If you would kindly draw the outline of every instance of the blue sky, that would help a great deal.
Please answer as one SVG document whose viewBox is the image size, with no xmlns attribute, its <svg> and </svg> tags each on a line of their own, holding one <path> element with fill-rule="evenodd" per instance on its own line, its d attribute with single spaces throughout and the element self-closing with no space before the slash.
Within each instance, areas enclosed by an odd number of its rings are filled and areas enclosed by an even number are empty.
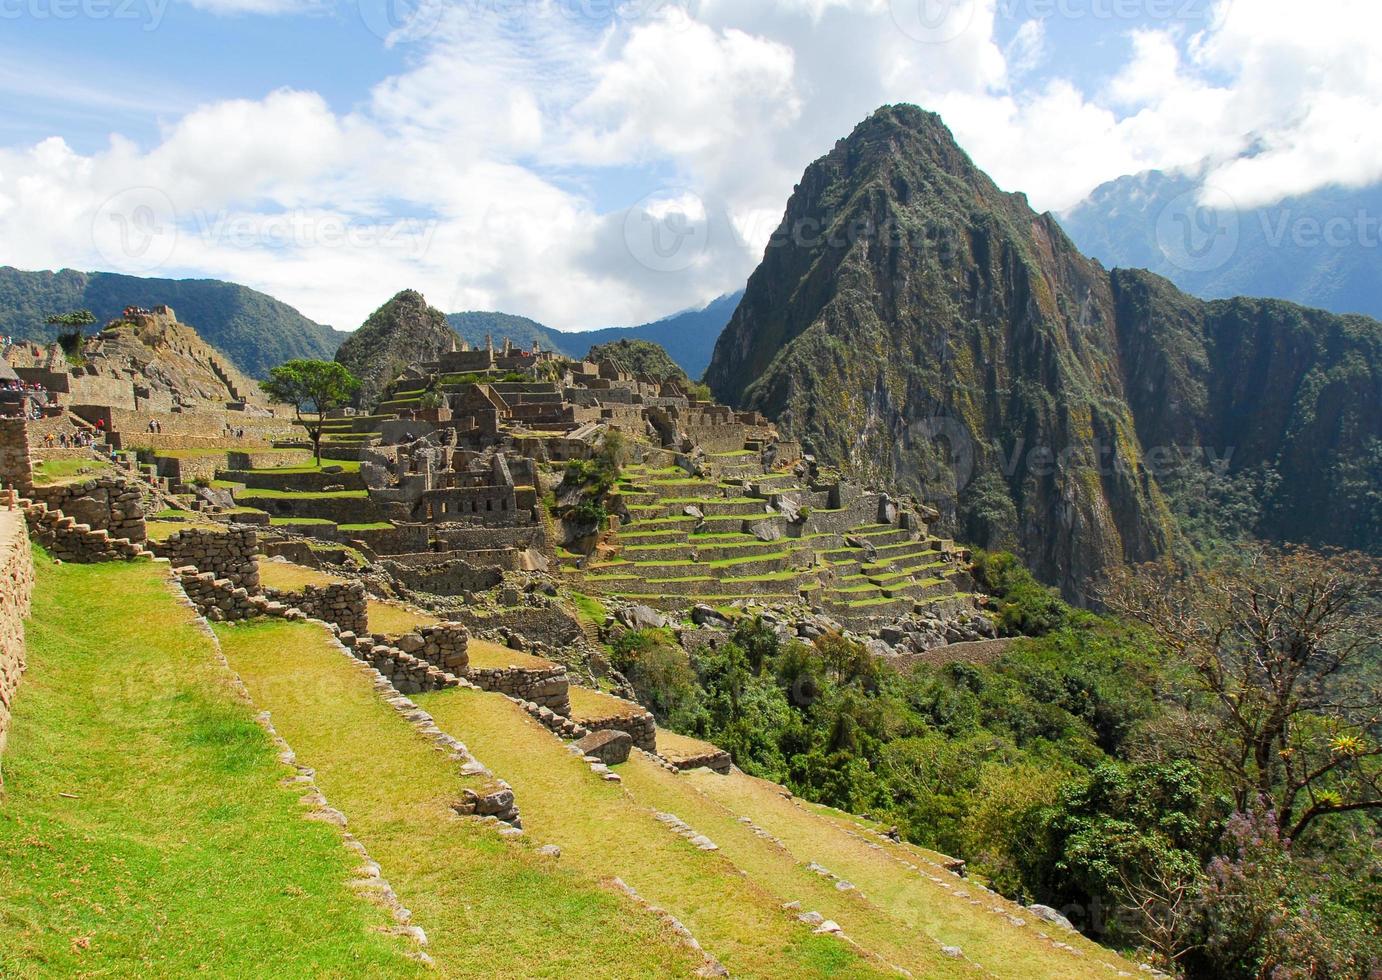
<svg viewBox="0 0 1382 980">
<path fill-rule="evenodd" d="M 27 268 L 79 268 L 234 279 L 281 297 L 320 321 L 351 328 L 400 287 L 418 288 L 445 310 L 493 307 L 572 329 L 651 319 L 740 287 L 757 262 L 801 169 L 883 102 L 912 101 L 940 112 L 968 152 L 1007 189 L 1026 191 L 1036 208 L 1066 209 L 1103 181 L 1146 168 L 1202 168 L 1243 203 L 1261 203 L 1327 183 L 1360 184 L 1378 179 L 1381 91 L 1370 43 L 1379 14 L 1362 0 L 1326 0 L 1307 20 L 1286 0 L 714 0 L 366 0 L 366 6 L 322 0 L 0 0 L 0 262 Z M 688 228 L 680 254 L 663 256 L 650 234 Z M 411 17 L 401 36 L 386 37 L 385 3 Z M 1250 160 L 1238 159 L 1250 142 L 1266 149 Z"/>
</svg>

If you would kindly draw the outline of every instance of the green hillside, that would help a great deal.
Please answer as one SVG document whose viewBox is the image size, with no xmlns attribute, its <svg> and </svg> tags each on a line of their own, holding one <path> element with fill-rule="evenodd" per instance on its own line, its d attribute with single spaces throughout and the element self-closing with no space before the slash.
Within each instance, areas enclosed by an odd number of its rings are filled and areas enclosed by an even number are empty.
<svg viewBox="0 0 1382 980">
<path fill-rule="evenodd" d="M 102 272 L 86 273 L 65 269 L 59 272 L 29 271 L 0 266 L 0 334 L 47 342 L 56 338 L 56 329 L 43 323 L 50 314 L 89 308 L 101 324 L 119 315 L 126 306 L 171 305 L 182 321 L 195 327 L 202 338 L 225 354 L 239 368 L 252 377 L 265 377 L 271 367 L 293 358 L 330 359 L 346 335 L 308 319 L 287 304 L 242 285 L 218 280 L 151 279 Z"/>
</svg>

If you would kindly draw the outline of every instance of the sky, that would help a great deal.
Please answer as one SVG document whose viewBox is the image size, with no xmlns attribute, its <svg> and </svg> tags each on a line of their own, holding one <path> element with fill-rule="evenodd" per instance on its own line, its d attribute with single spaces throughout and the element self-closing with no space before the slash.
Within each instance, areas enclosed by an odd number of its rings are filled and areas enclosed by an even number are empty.
<svg viewBox="0 0 1382 980">
<path fill-rule="evenodd" d="M 349 330 L 401 288 L 416 288 L 444 312 L 480 309 L 522 314 L 563 330 L 641 323 L 743 288 L 804 169 L 882 104 L 908 101 L 940 113 L 962 146 L 1004 189 L 1025 191 L 1037 210 L 1066 210 L 1104 181 L 1149 169 L 1193 169 L 1241 206 L 1258 206 L 1329 184 L 1360 186 L 1382 179 L 1382 4 L 1369 0 L 780 0 L 0 0 L 0 264 L 233 280 L 272 294 L 316 320 Z"/>
</svg>

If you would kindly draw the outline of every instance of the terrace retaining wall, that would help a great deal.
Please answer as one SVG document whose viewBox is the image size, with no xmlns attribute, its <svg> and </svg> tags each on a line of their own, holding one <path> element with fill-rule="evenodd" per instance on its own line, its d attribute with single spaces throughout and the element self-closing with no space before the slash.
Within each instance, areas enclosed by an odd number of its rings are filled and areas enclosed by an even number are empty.
<svg viewBox="0 0 1382 980">
<path fill-rule="evenodd" d="M 150 544 L 151 550 L 158 556 L 167 558 L 173 567 L 193 566 L 200 571 L 212 573 L 216 578 L 228 579 L 232 584 L 253 592 L 258 591 L 260 584 L 258 534 L 254 528 L 241 526 L 220 530 L 193 528 L 176 532 L 163 541 Z"/>
<path fill-rule="evenodd" d="M 289 592 L 266 588 L 264 595 L 271 600 L 295 607 L 310 617 L 334 624 L 343 631 L 359 634 L 367 634 L 367 599 L 364 586 L 361 582 L 347 582 L 321 586 L 307 586 L 300 590 Z"/>
<path fill-rule="evenodd" d="M 33 566 L 25 519 L 20 511 L 0 504 L 0 756 L 4 750 L 11 717 L 11 705 L 25 667 L 24 620 L 29 612 L 33 583 Z M 3 771 L 0 769 L 0 788 L 3 788 Z"/>
<path fill-rule="evenodd" d="M 518 667 L 470 669 L 466 676 L 469 681 L 485 691 L 502 693 L 519 700 L 533 703 L 546 708 L 564 717 L 570 715 L 569 680 L 566 669 L 555 665 L 549 668 Z"/>
<path fill-rule="evenodd" d="M 31 488 L 25 495 L 44 504 L 51 510 L 60 510 L 67 516 L 95 530 L 107 531 L 112 537 L 124 538 L 136 543 L 146 541 L 147 535 L 140 484 L 123 479 L 109 476 L 89 480 Z"/>
</svg>

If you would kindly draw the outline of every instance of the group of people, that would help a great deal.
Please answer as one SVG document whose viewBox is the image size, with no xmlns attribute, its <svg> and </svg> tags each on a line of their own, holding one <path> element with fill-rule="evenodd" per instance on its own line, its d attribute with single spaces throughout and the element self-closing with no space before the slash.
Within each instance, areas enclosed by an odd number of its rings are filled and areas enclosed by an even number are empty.
<svg viewBox="0 0 1382 980">
<path fill-rule="evenodd" d="M 224 435 L 228 437 L 243 438 L 245 431 L 243 427 L 232 427 L 229 423 L 225 423 L 223 430 Z"/>
<path fill-rule="evenodd" d="M 44 434 L 45 448 L 92 448 L 95 444 L 95 434 L 91 430 L 79 429 L 74 431 L 70 434 L 64 431 L 55 436 L 51 433 Z"/>
</svg>

